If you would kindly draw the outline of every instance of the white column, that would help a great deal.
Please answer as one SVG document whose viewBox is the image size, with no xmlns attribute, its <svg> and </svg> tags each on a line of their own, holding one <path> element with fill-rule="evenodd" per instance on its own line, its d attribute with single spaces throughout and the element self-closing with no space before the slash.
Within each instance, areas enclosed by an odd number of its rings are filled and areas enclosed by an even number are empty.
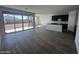
<svg viewBox="0 0 79 59">
<path fill-rule="evenodd" d="M 76 33 L 75 42 L 77 50 L 78 55 L 79 53 L 79 11 L 78 13 L 78 17 L 77 28 Z"/>
</svg>

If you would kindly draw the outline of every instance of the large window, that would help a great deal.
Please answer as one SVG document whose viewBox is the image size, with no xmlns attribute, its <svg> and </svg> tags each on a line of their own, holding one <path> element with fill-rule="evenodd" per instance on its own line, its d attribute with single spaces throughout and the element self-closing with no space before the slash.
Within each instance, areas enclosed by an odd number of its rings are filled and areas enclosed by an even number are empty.
<svg viewBox="0 0 79 59">
<path fill-rule="evenodd" d="M 8 33 L 14 32 L 17 31 L 15 32 L 25 30 L 32 28 L 33 28 L 33 16 L 28 16 L 20 15 L 8 14 L 3 14 L 5 27 L 5 32 Z"/>
<path fill-rule="evenodd" d="M 3 14 L 4 18 L 4 22 L 5 30 L 6 33 L 15 32 L 14 25 L 14 16 L 11 14 Z"/>
</svg>

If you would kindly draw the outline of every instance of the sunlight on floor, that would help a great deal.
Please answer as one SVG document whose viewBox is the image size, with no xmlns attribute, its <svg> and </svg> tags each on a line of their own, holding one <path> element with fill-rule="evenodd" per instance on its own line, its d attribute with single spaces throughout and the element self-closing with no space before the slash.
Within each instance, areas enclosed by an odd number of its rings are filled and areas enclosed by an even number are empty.
<svg viewBox="0 0 79 59">
<path fill-rule="evenodd" d="M 4 31 L 7 33 L 9 33 L 17 31 L 22 31 L 22 28 L 17 28 L 16 30 L 12 29 Z M 34 27 L 25 27 L 24 30 L 30 29 Z"/>
</svg>

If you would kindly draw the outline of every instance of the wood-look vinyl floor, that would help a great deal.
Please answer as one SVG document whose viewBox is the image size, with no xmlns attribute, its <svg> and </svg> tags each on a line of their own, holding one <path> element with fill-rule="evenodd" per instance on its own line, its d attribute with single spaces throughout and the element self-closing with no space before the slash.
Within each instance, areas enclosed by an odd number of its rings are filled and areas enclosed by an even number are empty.
<svg viewBox="0 0 79 59">
<path fill-rule="evenodd" d="M 74 39 L 73 35 L 71 33 L 63 32 L 62 33 L 60 32 L 49 31 L 42 27 L 40 28 L 38 28 L 34 30 L 32 29 L 25 31 L 19 32 L 8 34 L 5 35 L 4 45 L 4 49 L 2 50 L 10 51 L 15 54 L 16 53 L 17 54 L 21 53 L 19 54 L 75 54 L 76 52 L 75 46 Z"/>
</svg>

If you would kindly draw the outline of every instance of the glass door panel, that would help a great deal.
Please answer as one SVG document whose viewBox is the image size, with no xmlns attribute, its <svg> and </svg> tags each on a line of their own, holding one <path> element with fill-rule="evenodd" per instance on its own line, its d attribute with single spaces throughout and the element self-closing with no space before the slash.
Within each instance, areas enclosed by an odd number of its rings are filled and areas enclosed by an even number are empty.
<svg viewBox="0 0 79 59">
<path fill-rule="evenodd" d="M 33 28 L 33 16 L 29 16 L 29 25 L 28 23 L 29 28 Z"/>
<path fill-rule="evenodd" d="M 15 15 L 15 25 L 16 31 L 22 31 L 23 30 L 22 25 L 22 16 L 20 15 Z"/>
<path fill-rule="evenodd" d="M 5 32 L 6 33 L 8 33 L 15 32 L 14 25 L 14 16 L 11 14 L 3 14 L 4 20 Z"/>
<path fill-rule="evenodd" d="M 23 24 L 24 30 L 29 29 L 28 26 L 28 16 L 23 16 Z"/>
</svg>

